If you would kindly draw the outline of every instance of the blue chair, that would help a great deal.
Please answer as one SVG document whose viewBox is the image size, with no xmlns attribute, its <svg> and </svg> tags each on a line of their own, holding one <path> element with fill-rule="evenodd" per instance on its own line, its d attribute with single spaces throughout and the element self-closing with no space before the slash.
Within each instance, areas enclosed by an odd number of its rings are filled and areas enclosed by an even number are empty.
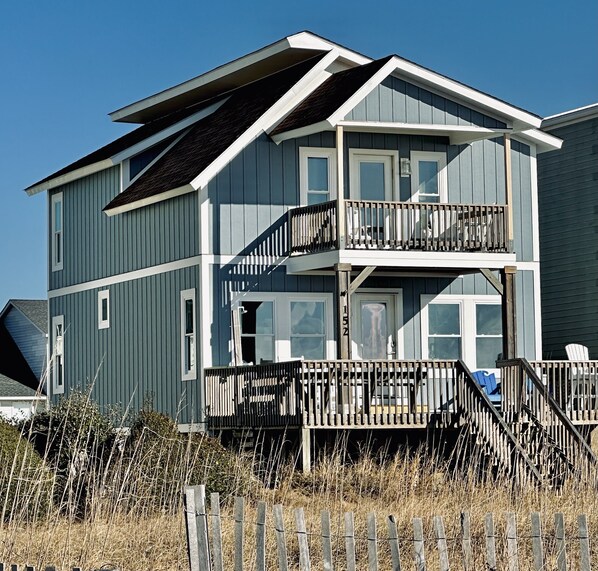
<svg viewBox="0 0 598 571">
<path fill-rule="evenodd" d="M 495 374 L 482 370 L 472 373 L 472 375 L 478 384 L 485 392 L 492 404 L 501 404 L 501 396 Z"/>
</svg>

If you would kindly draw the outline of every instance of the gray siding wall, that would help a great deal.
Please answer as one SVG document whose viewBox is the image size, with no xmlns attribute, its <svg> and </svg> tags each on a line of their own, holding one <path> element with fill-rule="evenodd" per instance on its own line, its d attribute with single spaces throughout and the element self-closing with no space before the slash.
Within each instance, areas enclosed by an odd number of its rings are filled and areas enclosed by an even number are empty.
<svg viewBox="0 0 598 571">
<path fill-rule="evenodd" d="M 551 130 L 554 135 L 564 139 L 562 150 L 541 154 L 538 163 L 542 301 L 543 341 L 545 356 L 555 358 L 565 358 L 564 346 L 569 343 L 580 343 L 589 347 L 591 358 L 598 359 L 598 117 L 590 120 Z"/>
<path fill-rule="evenodd" d="M 45 369 L 46 359 L 46 337 L 38 328 L 17 309 L 13 307 L 5 317 L 4 322 L 7 329 L 17 345 L 37 379 L 41 379 Z"/>
<path fill-rule="evenodd" d="M 231 292 L 296 292 L 335 293 L 334 276 L 298 276 L 286 275 L 284 268 L 232 265 L 213 268 L 212 276 L 213 300 L 217 309 L 211 331 L 213 352 L 212 357 L 214 365 L 227 365 L 231 362 L 230 345 L 230 306 Z M 393 277 L 379 277 L 374 274 L 360 287 L 387 289 L 402 289 L 403 301 L 404 352 L 407 359 L 418 359 L 422 357 L 421 336 L 421 296 L 438 294 L 465 295 L 498 295 L 481 274 L 469 274 L 459 278 L 441 277 L 437 278 Z M 516 281 L 518 355 L 531 359 L 536 358 L 535 325 L 535 296 L 533 284 L 533 271 L 518 271 Z M 464 324 L 464 327 L 474 327 L 474 324 Z"/>
<path fill-rule="evenodd" d="M 286 211 L 299 204 L 299 146 L 335 147 L 334 133 L 325 132 L 275 145 L 264 135 L 251 144 L 220 172 L 208 185 L 208 194 L 210 202 L 211 248 L 212 253 L 227 255 L 247 255 L 254 254 L 283 256 L 287 254 Z M 447 153 L 448 185 L 449 201 L 455 203 L 504 204 L 506 200 L 504 176 L 504 148 L 501 139 L 479 141 L 469 145 L 450 146 L 445 137 L 406 136 L 358 133 L 347 133 L 345 147 L 345 196 L 350 197 L 349 162 L 349 149 L 367 149 L 398 150 L 401 157 L 409 157 L 411 151 L 442 151 Z M 533 258 L 533 231 L 530 147 L 513 140 L 512 157 L 515 249 L 518 260 L 529 261 Z M 400 200 L 405 201 L 411 197 L 411 182 L 409 177 L 400 177 Z"/>
<path fill-rule="evenodd" d="M 131 271 L 196 255 L 198 251 L 197 227 L 198 223 L 197 194 L 193 193 L 111 217 L 101 211 L 120 190 L 120 171 L 117 166 L 70 183 L 50 192 L 50 196 L 62 190 L 63 196 L 64 226 L 63 234 L 64 250 L 64 270 L 52 272 L 49 258 L 49 286 L 50 290 Z M 51 230 L 51 219 L 49 215 L 48 226 Z"/>
<path fill-rule="evenodd" d="M 352 111 L 348 113 L 345 119 L 359 121 L 388 121 L 426 124 L 473 125 L 489 128 L 505 128 L 505 123 L 488 116 L 401 79 L 391 76 L 386 79 L 359 103 Z"/>
<path fill-rule="evenodd" d="M 50 299 L 51 316 L 64 315 L 65 335 L 64 339 L 65 383 L 68 388 L 81 387 L 94 383 L 93 396 L 102 405 L 117 404 L 125 408 L 130 405 L 132 411 L 138 410 L 146 398 L 151 398 L 156 409 L 167 413 L 183 423 L 197 421 L 200 407 L 199 381 L 181 381 L 180 290 L 198 288 L 198 268 L 192 267 L 110 286 L 110 325 L 108 329 L 98 330 L 97 289 Z"/>
</svg>

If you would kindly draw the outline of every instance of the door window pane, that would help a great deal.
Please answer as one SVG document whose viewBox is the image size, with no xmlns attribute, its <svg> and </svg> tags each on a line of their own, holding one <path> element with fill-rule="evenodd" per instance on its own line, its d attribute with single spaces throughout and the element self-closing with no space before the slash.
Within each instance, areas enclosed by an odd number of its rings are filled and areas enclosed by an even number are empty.
<svg viewBox="0 0 598 571">
<path fill-rule="evenodd" d="M 385 201 L 385 164 L 381 162 L 360 161 L 359 165 L 360 187 L 360 196 L 362 200 L 372 200 Z"/>
<path fill-rule="evenodd" d="M 498 304 L 486 304 L 478 303 L 476 306 L 476 367 L 485 369 L 492 368 L 496 368 L 496 361 L 502 358 L 502 317 L 501 306 Z"/>
<path fill-rule="evenodd" d="M 291 353 L 291 358 L 324 359 L 325 355 L 325 327 L 324 323 L 325 307 L 324 302 L 295 301 L 290 303 L 291 317 L 290 331 Z"/>
<path fill-rule="evenodd" d="M 242 306 L 241 321 L 241 335 L 242 357 L 244 362 L 256 364 L 265 363 L 274 361 L 274 343 L 273 302 L 261 302 L 243 302 Z"/>
<path fill-rule="evenodd" d="M 388 359 L 388 353 L 387 348 L 388 342 L 387 311 L 387 303 L 377 302 L 369 302 L 365 301 L 361 303 L 361 327 L 362 359 Z"/>
</svg>

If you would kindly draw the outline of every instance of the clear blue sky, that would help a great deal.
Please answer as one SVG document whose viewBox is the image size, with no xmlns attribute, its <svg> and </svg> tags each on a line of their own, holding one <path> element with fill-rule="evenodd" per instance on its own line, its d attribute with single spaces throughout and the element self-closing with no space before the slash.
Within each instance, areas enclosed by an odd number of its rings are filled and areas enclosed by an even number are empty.
<svg viewBox="0 0 598 571">
<path fill-rule="evenodd" d="M 568 3 L 561 0 L 463 0 L 420 2 L 397 0 L 343 1 L 303 0 L 296 2 L 257 0 L 246 2 L 174 0 L 105 0 L 94 2 L 78 0 L 3 0 L 0 17 L 0 310 L 9 298 L 43 298 L 46 294 L 46 194 L 28 198 L 21 189 L 128 131 L 132 127 L 111 122 L 106 113 L 199 74 L 292 33 L 307 29 L 372 57 L 397 54 L 543 116 L 598 102 L 598 1 L 580 0 Z"/>
</svg>

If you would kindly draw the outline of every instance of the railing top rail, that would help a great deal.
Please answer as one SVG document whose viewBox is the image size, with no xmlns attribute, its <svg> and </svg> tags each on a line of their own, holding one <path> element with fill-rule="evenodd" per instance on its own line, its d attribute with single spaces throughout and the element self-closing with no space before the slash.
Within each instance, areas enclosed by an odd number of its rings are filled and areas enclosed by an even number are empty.
<svg viewBox="0 0 598 571">
<path fill-rule="evenodd" d="M 382 205 L 391 204 L 399 204 L 409 206 L 415 208 L 451 208 L 458 207 L 469 208 L 473 207 L 494 208 L 506 208 L 508 205 L 500 204 L 472 203 L 430 203 L 403 201 L 386 201 L 374 200 L 352 199 L 346 199 L 344 203 L 348 205 L 359 204 L 378 204 Z"/>
<path fill-rule="evenodd" d="M 305 211 L 324 209 L 330 207 L 336 206 L 337 202 L 336 200 L 328 201 L 316 204 L 308 205 L 303 205 L 295 206 L 288 209 L 292 212 Z"/>
<path fill-rule="evenodd" d="M 585 363 L 583 364 L 589 363 L 598 365 L 598 360 L 575 360 L 563 359 L 561 360 L 533 360 L 527 361 L 533 366 L 540 366 L 544 364 L 552 365 L 550 364 L 568 365 L 575 366 L 580 363 Z"/>
</svg>

